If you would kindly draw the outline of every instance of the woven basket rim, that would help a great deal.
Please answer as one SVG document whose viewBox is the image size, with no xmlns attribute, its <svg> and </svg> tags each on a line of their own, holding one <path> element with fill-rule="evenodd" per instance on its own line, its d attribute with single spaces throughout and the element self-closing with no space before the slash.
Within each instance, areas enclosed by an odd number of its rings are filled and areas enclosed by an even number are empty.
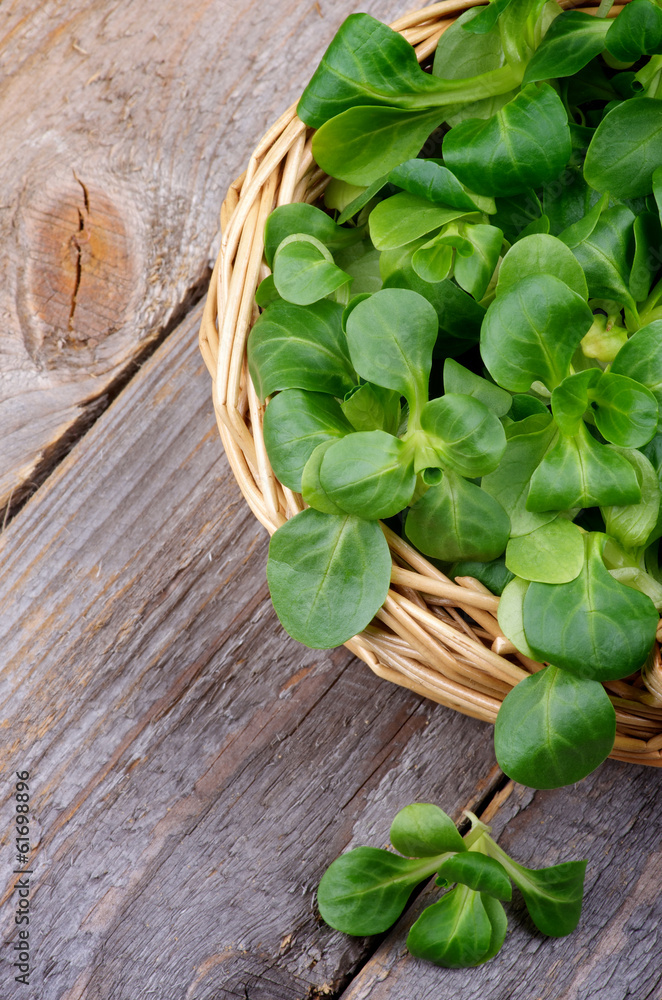
<svg viewBox="0 0 662 1000">
<path fill-rule="evenodd" d="M 314 162 L 311 149 L 312 130 L 297 118 L 294 104 L 263 135 L 241 176 L 230 186 L 221 210 L 222 243 L 212 275 L 200 331 L 200 349 L 213 381 L 213 403 L 220 435 L 237 483 L 257 519 L 271 533 L 305 506 L 301 498 L 278 482 L 269 463 L 262 434 L 263 405 L 258 398 L 246 368 L 246 340 L 259 311 L 253 299 L 258 283 L 270 272 L 263 260 L 263 232 L 266 218 L 275 206 L 300 201 L 316 203 L 329 180 Z M 382 524 L 392 555 L 391 588 L 385 603 L 370 626 L 344 644 L 381 677 L 470 716 L 493 723 L 504 696 L 520 680 L 543 667 L 518 652 L 500 630 L 496 617 L 498 599 L 473 577 L 451 581 L 403 539 Z M 662 767 L 662 661 L 657 641 L 640 679 L 604 683 L 617 715 L 617 734 L 611 758 Z M 391 25 L 413 44 L 420 62 L 434 52 L 438 39 L 458 14 L 483 0 L 444 0 L 404 15 Z M 574 0 L 561 0 L 562 8 L 575 8 Z M 597 0 L 581 8 L 595 13 Z M 614 17 L 624 5 L 617 5 L 611 11 Z"/>
</svg>

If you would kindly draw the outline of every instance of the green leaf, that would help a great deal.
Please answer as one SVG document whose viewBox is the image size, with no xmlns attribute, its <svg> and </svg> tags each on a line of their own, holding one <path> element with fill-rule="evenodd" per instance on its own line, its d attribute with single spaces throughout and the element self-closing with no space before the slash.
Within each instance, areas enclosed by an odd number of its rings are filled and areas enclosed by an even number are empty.
<svg viewBox="0 0 662 1000">
<path fill-rule="evenodd" d="M 623 9 L 620 16 L 611 22 L 606 38 L 606 47 L 614 57 L 624 63 L 635 62 L 642 55 L 662 53 L 662 10 L 654 3 L 649 0 L 632 0 Z"/>
<path fill-rule="evenodd" d="M 341 323 L 342 306 L 329 301 L 321 301 L 305 307 L 282 301 L 275 301 L 263 312 L 254 325 L 248 340 L 248 361 L 250 374 L 258 394 L 261 399 L 279 390 L 296 388 L 328 393 L 341 398 L 356 384 L 357 379 L 349 357 Z"/>
<path fill-rule="evenodd" d="M 313 156 L 320 167 L 330 175 L 357 185 L 370 185 L 399 164 L 417 155 L 429 136 L 441 123 L 446 115 L 443 108 L 416 110 L 388 107 L 357 106 L 345 111 L 330 120 L 315 132 L 312 142 Z"/>
<path fill-rule="evenodd" d="M 354 430 L 344 416 L 336 399 L 324 394 L 292 389 L 283 391 L 274 397 L 266 408 L 263 430 L 266 450 L 277 478 L 287 487 L 297 492 L 302 489 L 302 473 L 311 455 L 321 443 L 338 439 Z"/>
<path fill-rule="evenodd" d="M 456 882 L 466 886 L 474 891 L 486 894 L 500 900 L 509 901 L 512 897 L 512 889 L 510 881 L 506 872 L 502 865 L 494 859 L 478 852 L 466 851 L 461 854 L 457 854 L 442 863 L 438 869 L 438 874 L 450 883 Z"/>
<path fill-rule="evenodd" d="M 480 299 L 485 295 L 498 263 L 503 243 L 503 231 L 495 226 L 477 224 L 464 226 L 464 234 L 473 249 L 473 253 L 467 257 L 457 256 L 455 261 L 454 276 L 458 284 L 476 299 Z"/>
<path fill-rule="evenodd" d="M 529 581 L 557 584 L 570 582 L 578 576 L 584 563 L 584 544 L 581 531 L 571 522 L 563 518 L 559 518 L 539 527 L 529 534 L 511 538 L 506 549 L 506 566 L 517 576 Z"/>
<path fill-rule="evenodd" d="M 317 446 L 308 459 L 304 467 L 301 477 L 301 494 L 306 504 L 311 507 L 324 513 L 340 515 L 345 515 L 345 511 L 329 498 L 320 481 L 320 470 L 323 457 L 330 446 L 335 442 L 336 438 L 330 438 Z"/>
<path fill-rule="evenodd" d="M 637 216 L 634 222 L 633 229 L 635 244 L 635 252 L 629 280 L 629 289 L 635 301 L 642 301 L 648 296 L 652 280 L 660 266 L 659 248 L 662 244 L 662 233 L 659 216 L 648 212 L 643 212 Z"/>
<path fill-rule="evenodd" d="M 602 371 L 597 368 L 589 368 L 566 377 L 561 384 L 554 389 L 551 398 L 552 411 L 556 422 L 562 433 L 566 435 L 573 435 L 578 432 L 583 416 L 589 405 L 591 390 L 595 389 L 602 377 Z"/>
<path fill-rule="evenodd" d="M 559 435 L 554 445 L 546 454 L 532 475 L 526 507 L 531 511 L 564 510 L 576 507 L 583 508 L 616 504 L 639 503 L 641 495 L 634 471 L 627 461 L 616 451 L 592 438 L 584 424 L 580 423 L 577 432 L 574 436 Z"/>
<path fill-rule="evenodd" d="M 560 99 L 551 86 L 530 84 L 489 120 L 470 119 L 455 126 L 444 138 L 443 147 L 444 160 L 460 181 L 480 194 L 498 196 L 518 194 L 549 181 L 558 175 L 571 156 L 571 143 L 566 112 Z"/>
<path fill-rule="evenodd" d="M 357 196 L 343 208 L 338 217 L 337 222 L 339 226 L 344 224 L 360 212 L 389 182 L 389 174 L 387 173 L 373 180 L 367 187 L 360 186 L 348 185 L 347 182 L 338 182 L 353 190 L 362 190 Z"/>
<path fill-rule="evenodd" d="M 488 213 L 495 210 L 494 202 L 467 190 L 441 161 L 430 159 L 412 158 L 396 166 L 389 175 L 390 182 L 400 188 L 429 202 L 469 212 L 481 211 Z"/>
<path fill-rule="evenodd" d="M 560 279 L 548 274 L 528 276 L 502 293 L 489 307 L 481 331 L 481 353 L 487 369 L 498 384 L 511 391 L 526 392 L 534 381 L 540 381 L 551 390 L 567 375 L 573 355 L 593 321 L 593 315 L 586 302 Z"/>
<path fill-rule="evenodd" d="M 604 210 L 608 207 L 609 196 L 606 192 L 587 212 L 559 233 L 559 239 L 573 251 L 580 244 L 589 239 L 596 227 Z M 593 194 L 592 189 L 587 189 Z"/>
<path fill-rule="evenodd" d="M 523 85 L 538 81 L 574 75 L 603 51 L 605 44 L 605 37 L 612 23 L 605 19 L 577 11 L 563 11 L 551 24 L 541 44 L 526 68 Z"/>
<path fill-rule="evenodd" d="M 404 289 L 383 289 L 358 304 L 347 318 L 346 330 L 350 356 L 358 374 L 363 378 L 382 387 L 394 390 L 406 398 L 412 411 L 417 411 L 426 399 L 433 348 L 437 337 L 438 325 L 436 312 L 428 301 L 414 292 Z"/>
<path fill-rule="evenodd" d="M 267 578 L 274 608 L 285 630 L 294 638 L 312 648 L 331 648 L 347 641 L 367 626 L 386 599 L 390 583 L 391 557 L 387 542 L 378 524 L 347 515 L 335 516 L 308 508 L 285 523 L 272 536 L 267 567 Z"/>
<path fill-rule="evenodd" d="M 497 417 L 501 417 L 508 413 L 512 404 L 512 395 L 495 384 L 477 375 L 451 358 L 445 360 L 443 371 L 444 389 L 446 393 L 468 395 L 476 398 L 487 406 Z"/>
<path fill-rule="evenodd" d="M 637 448 L 647 443 L 655 435 L 658 419 L 658 407 L 656 399 L 651 391 L 635 380 L 612 372 L 604 372 L 595 388 L 589 389 L 589 397 L 592 401 L 595 425 L 606 440 L 622 447 Z"/>
<path fill-rule="evenodd" d="M 461 968 L 479 965 L 490 957 L 493 944 L 493 926 L 480 894 L 472 891 L 463 885 L 459 885 L 442 897 L 440 901 L 425 909 L 411 929 L 407 938 L 407 947 L 411 954 L 446 968 Z"/>
<path fill-rule="evenodd" d="M 319 476 L 321 485 L 328 497 L 342 509 L 351 514 L 371 520 L 393 516 L 408 505 L 414 492 L 416 481 L 411 453 L 400 439 L 380 430 L 367 432 L 356 432 L 337 441 L 325 453 L 322 459 Z"/>
<path fill-rule="evenodd" d="M 474 8 L 462 12 L 449 26 L 441 36 L 437 45 L 432 71 L 435 77 L 459 79 L 471 77 L 479 65 L 484 72 L 497 70 L 504 65 L 505 60 L 499 27 L 495 23 L 490 31 L 476 34 L 465 30 L 465 26 L 479 15 L 484 15 L 484 10 Z"/>
<path fill-rule="evenodd" d="M 536 512 L 528 511 L 527 506 L 531 477 L 550 446 L 555 434 L 555 427 L 548 412 L 529 416 L 506 428 L 506 448 L 498 468 L 482 478 L 481 487 L 497 500 L 508 514 L 511 522 L 511 536 L 526 535 L 539 526 L 555 519 L 557 511 Z"/>
<path fill-rule="evenodd" d="M 506 441 L 504 429 L 497 417 L 482 403 L 474 397 L 448 393 L 442 397 L 432 400 L 425 405 L 421 411 L 420 426 L 425 435 L 425 444 L 434 450 L 441 465 L 470 478 L 484 475 L 496 468 L 505 449 Z"/>
<path fill-rule="evenodd" d="M 545 789 L 560 787 L 582 779 L 606 759 L 613 747 L 616 725 L 615 711 L 602 685 L 593 680 L 576 677 L 554 666 L 550 666 L 518 683 L 505 698 L 498 713 L 495 728 L 495 752 L 499 765 L 510 778 L 532 788 Z"/>
<path fill-rule="evenodd" d="M 572 932 L 578 924 L 581 912 L 586 861 L 574 861 L 536 870 L 527 868 L 514 862 L 489 837 L 488 846 L 490 854 L 500 861 L 521 893 L 533 922 L 542 933 L 554 937 L 564 936 Z"/>
<path fill-rule="evenodd" d="M 556 237 L 544 234 L 536 234 L 519 239 L 506 254 L 501 264 L 496 291 L 497 297 L 509 290 L 525 277 L 536 275 L 551 275 L 560 280 L 584 299 L 588 299 L 588 290 L 583 271 L 570 249 Z"/>
<path fill-rule="evenodd" d="M 438 857 L 432 862 L 406 859 L 387 851 L 369 847 L 359 847 L 337 858 L 325 872 L 318 887 L 317 898 L 320 913 L 327 924 L 345 933 L 360 936 L 381 933 L 390 927 L 401 914 L 411 893 L 417 884 L 434 873 Z"/>
<path fill-rule="evenodd" d="M 504 589 L 499 602 L 497 618 L 500 627 L 504 634 L 515 646 L 521 653 L 533 660 L 537 659 L 535 654 L 528 644 L 524 630 L 523 619 L 523 604 L 530 582 L 515 576 Z"/>
<path fill-rule="evenodd" d="M 370 241 L 367 239 L 343 250 L 337 251 L 334 258 L 337 265 L 352 278 L 351 292 L 353 297 L 360 294 L 373 293 L 381 289 L 382 285 L 379 263 L 380 254 L 372 245 Z"/>
<path fill-rule="evenodd" d="M 415 803 L 400 810 L 394 818 L 390 831 L 390 841 L 394 848 L 407 857 L 420 858 L 438 856 L 447 852 L 462 852 L 466 850 L 464 842 L 451 818 L 436 805 L 424 803 Z"/>
<path fill-rule="evenodd" d="M 442 232 L 418 249 L 412 257 L 413 268 L 420 278 L 431 283 L 441 282 L 449 276 L 453 268 L 457 245 L 461 238 L 454 236 L 448 237 Z M 466 245 L 467 241 L 461 241 Z"/>
<path fill-rule="evenodd" d="M 276 289 L 284 300 L 300 305 L 310 305 L 329 295 L 351 280 L 351 276 L 336 266 L 330 253 L 322 243 L 314 237 L 303 234 L 293 234 L 282 241 L 275 254 L 273 276 Z"/>
<path fill-rule="evenodd" d="M 584 166 L 584 175 L 588 183 L 599 191 L 609 191 L 612 197 L 624 199 L 650 194 L 653 188 L 652 174 L 662 161 L 662 106 L 659 101 L 651 98 L 643 97 L 623 102 L 611 110 L 601 122 L 589 147 Z"/>
<path fill-rule="evenodd" d="M 309 204 L 296 202 L 278 207 L 267 218 L 264 237 L 265 243 L 265 257 L 268 265 L 273 268 L 274 255 L 282 242 L 292 234 L 305 234 L 314 237 L 332 251 L 339 250 L 359 242 L 362 237 L 362 230 L 358 228 L 343 228 L 338 225 L 322 210 Z"/>
<path fill-rule="evenodd" d="M 449 562 L 463 559 L 492 560 L 504 551 L 510 531 L 510 521 L 504 510 L 495 499 L 479 487 L 448 470 L 438 485 L 432 486 L 409 510 L 405 524 L 405 532 L 410 541 L 424 554 Z"/>
<path fill-rule="evenodd" d="M 505 560 L 501 557 L 490 562 L 482 562 L 471 560 L 465 560 L 455 563 L 448 572 L 449 576 L 453 579 L 466 576 L 475 578 L 496 595 L 501 595 L 507 585 L 513 578 L 513 574 L 505 568 Z"/>
<path fill-rule="evenodd" d="M 401 416 L 400 396 L 398 392 L 366 382 L 350 393 L 341 404 L 342 411 L 354 429 L 360 431 L 383 430 L 390 434 L 397 435 L 399 429 Z"/>
<path fill-rule="evenodd" d="M 629 278 L 634 245 L 633 224 L 635 215 L 624 205 L 617 205 L 602 213 L 591 234 L 571 249 L 584 271 L 591 298 L 603 298 L 615 300 L 629 309 L 636 309 L 636 305 L 629 290 Z"/>
<path fill-rule="evenodd" d="M 434 204 L 408 192 L 403 191 L 388 198 L 378 204 L 371 212 L 369 222 L 371 240 L 378 250 L 394 249 L 409 243 L 421 236 L 425 235 L 442 226 L 466 215 L 466 210 Z"/>
<path fill-rule="evenodd" d="M 647 388 L 653 393 L 660 407 L 662 407 L 662 352 L 659 348 L 662 344 L 662 320 L 656 320 L 637 331 L 621 348 L 611 366 L 611 373 L 629 377 Z"/>
<path fill-rule="evenodd" d="M 618 449 L 619 453 L 631 463 L 635 471 L 641 491 L 641 501 L 637 504 L 602 507 L 601 513 L 605 521 L 606 532 L 626 548 L 636 548 L 647 544 L 657 524 L 662 495 L 656 471 L 646 456 L 636 449 Z"/>
<path fill-rule="evenodd" d="M 595 680 L 612 680 L 625 677 L 641 667 L 653 644 L 659 618 L 650 598 L 617 582 L 608 572 L 602 560 L 602 550 L 606 536 L 595 531 L 585 536 L 586 558 L 582 571 L 571 583 L 559 584 L 531 583 L 524 600 L 524 628 L 528 642 L 538 659 L 549 661 L 579 677 Z"/>
</svg>

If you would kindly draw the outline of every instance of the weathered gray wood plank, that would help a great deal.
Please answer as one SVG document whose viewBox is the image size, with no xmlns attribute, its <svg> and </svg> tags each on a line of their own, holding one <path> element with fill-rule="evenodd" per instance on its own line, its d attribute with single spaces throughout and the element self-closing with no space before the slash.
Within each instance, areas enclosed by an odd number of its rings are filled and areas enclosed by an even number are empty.
<svg viewBox="0 0 662 1000">
<path fill-rule="evenodd" d="M 343 649 L 328 654 L 307 650 L 285 637 L 272 611 L 264 581 L 267 538 L 244 504 L 225 463 L 213 419 L 209 381 L 195 344 L 199 309 L 162 346 L 0 537 L 0 624 L 3 775 L 28 767 L 32 774 L 33 812 L 41 838 L 34 857 L 34 994 L 42 1000 L 128 1000 L 152 995 L 169 1000 L 236 997 L 258 1000 L 300 1000 L 342 986 L 375 943 L 345 938 L 318 922 L 312 896 L 322 871 L 347 845 L 385 842 L 393 812 L 415 798 L 432 798 L 456 816 L 495 782 L 490 729 L 379 680 Z M 8 941 L 15 932 L 9 866 L 13 860 L 10 785 L 4 782 L 0 815 L 4 932 Z M 0 994 L 8 1000 L 28 994 L 11 981 L 5 965 Z"/>
<path fill-rule="evenodd" d="M 181 314 L 189 296 L 206 281 L 222 198 L 265 130 L 299 94 L 341 20 L 358 6 L 350 0 L 285 0 L 276 5 L 240 0 L 165 0 L 141 4 L 126 0 L 72 0 L 66 4 L 26 0 L 0 7 L 0 282 L 0 511 L 10 499 L 14 503 L 37 485 L 85 424 L 106 405 L 104 395 L 147 345 Z M 371 0 L 361 7 L 388 21 L 404 11 L 404 0 Z"/>
<path fill-rule="evenodd" d="M 481 1000 L 621 1000 L 658 1000 L 662 995 L 662 859 L 659 816 L 662 786 L 660 770 L 608 761 L 595 773 L 573 787 L 547 792 L 534 792 L 518 785 L 493 819 L 493 832 L 504 849 L 519 862 L 530 867 L 541 867 L 579 858 L 588 858 L 584 907 L 578 929 L 566 938 L 550 939 L 537 932 L 516 889 L 513 904 L 506 904 L 510 925 L 505 944 L 495 959 L 476 969 L 444 970 L 412 958 L 404 949 L 408 929 L 424 908 L 439 897 L 441 889 L 427 888 L 342 995 L 342 1000 L 434 1000 L 444 997 L 480 996 Z"/>
</svg>

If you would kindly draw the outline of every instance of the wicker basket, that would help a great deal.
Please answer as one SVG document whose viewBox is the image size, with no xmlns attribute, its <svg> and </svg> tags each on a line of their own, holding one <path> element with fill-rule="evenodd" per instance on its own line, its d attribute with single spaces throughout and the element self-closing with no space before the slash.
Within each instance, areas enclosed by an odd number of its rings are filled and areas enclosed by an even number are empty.
<svg viewBox="0 0 662 1000">
<path fill-rule="evenodd" d="M 211 282 L 200 334 L 201 351 L 214 383 L 213 398 L 220 434 L 237 482 L 256 517 L 270 533 L 303 508 L 302 499 L 277 481 L 268 461 L 262 434 L 263 409 L 248 375 L 245 350 L 248 333 L 258 314 L 253 297 L 258 283 L 269 273 L 263 259 L 263 231 L 266 218 L 275 206 L 298 201 L 316 203 L 329 179 L 314 163 L 311 151 L 311 131 L 297 118 L 294 105 L 273 125 L 257 146 L 244 173 L 231 186 L 221 210 L 222 245 Z M 387 600 L 370 625 L 345 645 L 378 675 L 467 715 L 493 723 L 503 698 L 519 680 L 542 667 L 519 653 L 501 631 L 496 618 L 498 599 L 474 579 L 464 578 L 454 584 L 407 543 L 384 526 L 393 559 L 391 585 Z M 662 664 L 658 643 L 640 677 L 604 684 L 616 708 L 617 732 L 612 758 L 662 767 Z M 440 35 L 464 9 L 475 5 L 475 0 L 446 0 L 400 18 L 392 26 L 414 45 L 420 62 L 433 53 Z M 571 0 L 562 0 L 562 6 L 573 6 Z"/>
</svg>

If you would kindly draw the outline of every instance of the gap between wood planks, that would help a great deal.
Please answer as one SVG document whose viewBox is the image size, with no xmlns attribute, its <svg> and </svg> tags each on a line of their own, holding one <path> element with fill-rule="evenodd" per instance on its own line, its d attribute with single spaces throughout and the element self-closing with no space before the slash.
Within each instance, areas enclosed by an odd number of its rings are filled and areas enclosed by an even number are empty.
<svg viewBox="0 0 662 1000">
<path fill-rule="evenodd" d="M 185 319 L 206 294 L 211 276 L 211 269 L 207 266 L 202 276 L 190 287 L 170 318 L 146 344 L 137 352 L 98 398 L 90 402 L 79 418 L 51 450 L 45 453 L 27 484 L 22 484 L 18 500 L 13 501 L 13 492 L 4 508 L 0 510 L 0 535 L 79 441 L 84 437 L 146 362 Z M 76 303 L 72 302 L 72 315 Z"/>
</svg>

